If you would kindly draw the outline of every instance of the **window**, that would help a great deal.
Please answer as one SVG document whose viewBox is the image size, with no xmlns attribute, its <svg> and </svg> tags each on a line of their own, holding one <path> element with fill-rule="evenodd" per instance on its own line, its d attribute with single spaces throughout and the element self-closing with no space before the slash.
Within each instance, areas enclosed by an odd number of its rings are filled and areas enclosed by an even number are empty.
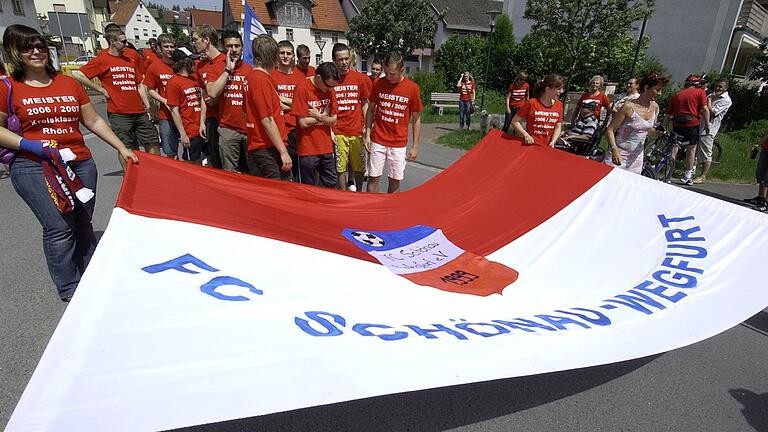
<svg viewBox="0 0 768 432">
<path fill-rule="evenodd" d="M 66 5 L 62 4 L 53 4 L 53 8 L 55 12 L 66 12 Z"/>
<path fill-rule="evenodd" d="M 315 64 L 318 65 L 322 62 L 322 54 L 316 54 L 315 59 Z"/>
<path fill-rule="evenodd" d="M 146 23 L 150 22 L 150 17 L 149 15 L 145 15 L 144 18 L 145 18 L 145 22 L 148 22 Z"/>
<path fill-rule="evenodd" d="M 361 70 L 364 72 L 368 72 L 368 69 L 367 60 L 363 59 L 361 61 Z"/>
<path fill-rule="evenodd" d="M 23 0 L 12 0 L 13 10 L 15 15 L 25 15 L 23 5 Z"/>
<path fill-rule="evenodd" d="M 292 41 L 294 40 L 294 36 L 293 29 L 286 29 L 286 38 L 288 41 Z"/>
<path fill-rule="evenodd" d="M 339 42 L 339 38 L 337 33 L 333 33 L 331 37 L 332 37 L 332 43 L 335 44 Z"/>
<path fill-rule="evenodd" d="M 143 35 L 146 37 L 150 36 L 149 35 L 148 29 L 143 29 Z"/>
<path fill-rule="evenodd" d="M 322 38 L 321 32 L 317 31 L 313 33 L 315 34 L 314 35 L 315 41 L 319 41 L 323 39 Z"/>
<path fill-rule="evenodd" d="M 135 39 L 135 40 L 139 40 L 139 30 L 138 28 L 134 28 L 133 31 Z"/>
<path fill-rule="evenodd" d="M 271 38 L 273 35 L 273 30 L 270 28 L 265 28 L 265 29 L 267 33 L 267 36 L 268 34 Z"/>
<path fill-rule="evenodd" d="M 153 29 L 152 31 L 152 35 L 153 37 L 157 37 L 157 30 Z"/>
</svg>

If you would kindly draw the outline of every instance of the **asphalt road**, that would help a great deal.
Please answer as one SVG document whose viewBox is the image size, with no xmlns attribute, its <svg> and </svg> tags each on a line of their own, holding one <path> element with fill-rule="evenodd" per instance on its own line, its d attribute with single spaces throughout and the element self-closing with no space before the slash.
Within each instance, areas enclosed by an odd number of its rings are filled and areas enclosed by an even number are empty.
<svg viewBox="0 0 768 432">
<path fill-rule="evenodd" d="M 768 431 L 768 312 L 764 311 L 737 327 L 700 343 L 660 355 L 616 364 L 528 377 L 501 380 L 379 397 L 299 410 L 187 429 L 198 430 L 384 431 L 513 431 L 591 430 L 599 431 Z M 66 306 L 58 300 L 43 259 L 39 225 L 6 178 L 0 181 L 0 217 L 4 224 L 0 241 L 0 384 L 0 424 L 6 424 Z M 87 142 L 94 154 L 100 172 L 94 227 L 101 233 L 106 227 L 123 177 L 114 152 L 93 135 L 87 135 Z M 412 188 L 432 177 L 439 170 L 411 163 L 403 189 Z M 708 194 L 739 199 L 750 195 L 751 188 L 713 185 L 702 189 Z M 97 109 L 104 114 L 104 104 L 97 103 Z"/>
</svg>

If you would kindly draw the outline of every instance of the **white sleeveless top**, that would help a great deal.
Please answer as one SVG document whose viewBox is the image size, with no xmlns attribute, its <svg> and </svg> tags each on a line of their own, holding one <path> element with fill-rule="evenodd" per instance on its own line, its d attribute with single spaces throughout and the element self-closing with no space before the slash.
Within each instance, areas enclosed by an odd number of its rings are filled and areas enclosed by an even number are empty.
<svg viewBox="0 0 768 432">
<path fill-rule="evenodd" d="M 617 131 L 616 136 L 616 143 L 619 148 L 626 151 L 632 152 L 636 150 L 638 146 L 642 146 L 647 136 L 649 130 L 653 129 L 656 122 L 657 112 L 648 120 L 644 120 L 633 108 L 633 114 L 629 119 L 624 121 Z"/>
</svg>

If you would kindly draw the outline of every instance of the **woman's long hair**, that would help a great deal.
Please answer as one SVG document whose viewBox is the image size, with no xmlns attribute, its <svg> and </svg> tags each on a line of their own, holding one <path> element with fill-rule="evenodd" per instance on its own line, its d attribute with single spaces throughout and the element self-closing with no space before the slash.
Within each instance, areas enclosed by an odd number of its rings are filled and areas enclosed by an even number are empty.
<svg viewBox="0 0 768 432">
<path fill-rule="evenodd" d="M 533 93 L 534 97 L 538 98 L 542 97 L 547 87 L 548 88 L 562 88 L 564 85 L 564 80 L 560 75 L 552 73 L 553 74 L 546 75 L 543 79 L 539 80 L 534 84 Z"/>
<path fill-rule="evenodd" d="M 11 75 L 13 79 L 20 82 L 23 81 L 26 74 L 26 66 L 22 58 L 21 51 L 28 46 L 39 42 L 45 44 L 46 42 L 42 35 L 34 29 L 24 25 L 16 24 L 8 27 L 5 31 L 3 37 L 3 46 L 8 54 L 10 63 L 13 71 Z M 46 72 L 52 78 L 57 74 L 49 52 L 46 67 Z"/>
</svg>

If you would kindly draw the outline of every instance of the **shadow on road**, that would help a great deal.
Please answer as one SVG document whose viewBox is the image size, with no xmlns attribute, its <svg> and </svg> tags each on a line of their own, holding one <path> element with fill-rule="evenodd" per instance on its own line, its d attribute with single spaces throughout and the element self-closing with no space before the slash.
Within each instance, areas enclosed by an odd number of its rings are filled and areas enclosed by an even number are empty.
<svg viewBox="0 0 768 432">
<path fill-rule="evenodd" d="M 729 197 L 725 195 L 719 194 L 715 192 L 699 189 L 695 187 L 691 187 L 685 188 L 691 191 L 696 192 L 708 196 L 724 201 L 728 202 L 745 207 L 752 208 L 740 200 L 735 198 Z"/>
<path fill-rule="evenodd" d="M 746 327 L 751 329 L 768 337 L 768 312 L 764 311 L 761 311 L 742 323 Z M 766 405 L 766 412 L 768 412 L 768 405 Z"/>
<path fill-rule="evenodd" d="M 768 404 L 768 393 L 758 394 L 746 389 L 738 388 L 740 389 L 731 389 L 729 392 L 733 398 L 740 402 L 743 406 L 742 413 L 749 424 L 757 431 L 764 431 L 768 430 Z"/>
<path fill-rule="evenodd" d="M 106 177 L 111 177 L 124 176 L 125 173 L 123 169 L 115 171 L 108 173 L 102 175 Z"/>
<path fill-rule="evenodd" d="M 419 431 L 441 431 L 507 415 L 541 405 L 594 388 L 634 371 L 655 359 L 659 355 L 614 364 L 554 373 L 455 386 L 377 397 L 291 411 L 287 412 L 179 429 L 177 431 L 197 432 L 208 431 L 251 431 L 262 430 L 317 431 L 364 430 L 368 432 L 412 430 Z"/>
</svg>

